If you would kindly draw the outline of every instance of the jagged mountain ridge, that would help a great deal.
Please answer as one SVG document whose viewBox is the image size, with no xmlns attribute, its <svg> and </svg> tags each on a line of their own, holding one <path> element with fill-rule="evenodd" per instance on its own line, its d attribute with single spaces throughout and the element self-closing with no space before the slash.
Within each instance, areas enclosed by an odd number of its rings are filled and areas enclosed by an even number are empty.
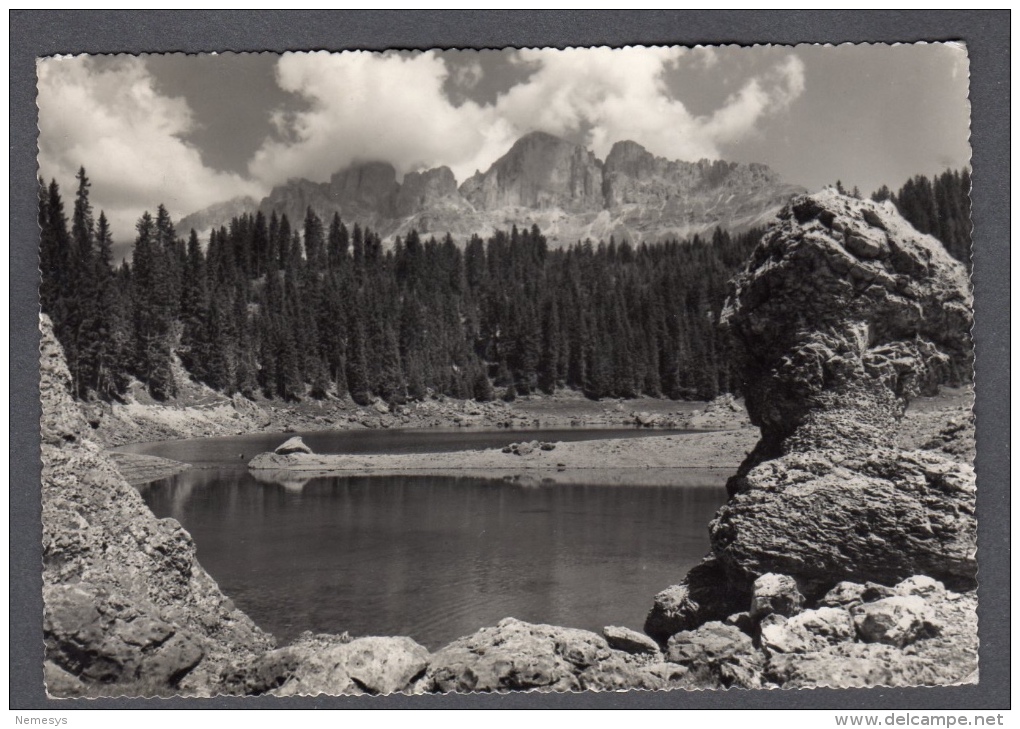
<svg viewBox="0 0 1020 729">
<path fill-rule="evenodd" d="M 295 178 L 273 189 L 257 206 L 265 215 L 286 213 L 293 226 L 300 226 L 308 206 L 326 220 L 338 212 L 345 221 L 371 227 L 387 242 L 412 230 L 439 236 L 449 232 L 459 242 L 476 233 L 485 236 L 494 229 L 537 224 L 554 245 L 567 245 L 583 239 L 657 242 L 665 239 L 683 238 L 720 227 L 736 232 L 767 222 L 784 203 L 805 189 L 786 183 L 766 165 L 703 160 L 695 163 L 657 158 L 634 141 L 617 141 L 604 162 L 585 147 L 540 131 L 523 136 L 484 173 L 479 171 L 459 185 L 452 171 L 446 166 L 409 173 L 398 183 L 395 167 L 385 162 L 357 163 L 335 173 L 327 183 Z M 228 224 L 230 216 L 257 209 L 229 201 L 182 218 L 179 227 L 183 232 L 193 227 L 205 234 L 213 226 Z"/>
</svg>

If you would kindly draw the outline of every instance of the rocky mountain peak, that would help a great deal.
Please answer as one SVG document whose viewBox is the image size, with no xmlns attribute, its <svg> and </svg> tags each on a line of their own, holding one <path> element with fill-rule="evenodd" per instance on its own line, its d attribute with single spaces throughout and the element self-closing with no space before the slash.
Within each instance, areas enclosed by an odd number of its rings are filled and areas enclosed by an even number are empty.
<svg viewBox="0 0 1020 729">
<path fill-rule="evenodd" d="M 476 209 L 489 210 L 505 207 L 525 207 L 539 210 L 557 208 L 570 212 L 598 211 L 602 206 L 602 177 L 601 164 L 592 152 L 581 146 L 544 132 L 532 132 L 519 139 L 506 154 L 494 163 L 486 173 L 472 177 L 461 186 L 460 192 Z"/>
<path fill-rule="evenodd" d="M 349 217 L 361 215 L 377 215 L 387 217 L 395 217 L 395 205 L 400 186 L 397 181 L 395 168 L 390 163 L 373 161 L 352 165 L 332 175 L 329 184 L 329 195 L 339 204 L 341 211 Z"/>
<path fill-rule="evenodd" d="M 717 161 L 683 162 L 657 157 L 635 141 L 616 142 L 603 164 L 587 147 L 544 132 L 530 132 L 519 139 L 485 171 L 478 171 L 459 186 L 453 172 L 446 166 L 407 173 L 401 182 L 393 165 L 382 161 L 357 162 L 335 173 L 327 183 L 296 178 L 274 188 L 256 207 L 251 200 L 237 200 L 208 208 L 181 220 L 181 230 L 194 227 L 204 235 L 211 227 L 228 224 L 232 216 L 250 212 L 286 214 L 293 224 L 303 219 L 309 206 L 325 220 L 338 213 L 347 223 L 372 227 L 387 242 L 414 229 L 421 234 L 452 235 L 458 241 L 502 227 L 539 225 L 553 246 L 566 245 L 588 238 L 655 242 L 706 233 L 717 227 L 738 231 L 767 223 L 792 196 L 805 190 L 785 183 L 769 167 Z"/>
<path fill-rule="evenodd" d="M 410 172 L 405 176 L 396 199 L 396 212 L 398 216 L 403 217 L 413 215 L 435 204 L 444 198 L 449 198 L 459 196 L 458 188 L 456 179 L 449 167 L 443 166 L 437 168 L 420 171 Z"/>
<path fill-rule="evenodd" d="M 645 174 L 654 167 L 655 157 L 641 145 L 631 140 L 625 140 L 614 143 L 605 162 L 605 169 L 607 173 L 611 172 L 623 173 L 638 176 Z"/>
</svg>

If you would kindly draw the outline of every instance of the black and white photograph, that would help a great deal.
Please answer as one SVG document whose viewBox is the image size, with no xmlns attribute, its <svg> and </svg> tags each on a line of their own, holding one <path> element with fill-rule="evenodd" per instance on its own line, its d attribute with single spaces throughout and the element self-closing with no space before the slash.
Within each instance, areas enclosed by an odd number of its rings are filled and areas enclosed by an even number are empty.
<svg viewBox="0 0 1020 729">
<path fill-rule="evenodd" d="M 37 59 L 43 675 L 50 698 L 407 695 L 970 686 L 979 683 L 972 256 L 970 56 L 963 41 L 888 44 L 702 45 L 253 53 L 47 55 Z"/>
</svg>

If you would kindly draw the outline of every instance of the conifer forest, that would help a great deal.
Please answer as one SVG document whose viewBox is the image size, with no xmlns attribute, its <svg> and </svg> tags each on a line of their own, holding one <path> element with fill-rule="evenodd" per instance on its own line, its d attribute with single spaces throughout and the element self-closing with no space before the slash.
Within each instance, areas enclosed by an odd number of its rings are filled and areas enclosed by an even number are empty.
<svg viewBox="0 0 1020 729">
<path fill-rule="evenodd" d="M 164 206 L 138 219 L 131 250 L 122 262 L 114 259 L 114 234 L 104 214 L 93 210 L 87 173 L 81 168 L 69 212 L 57 181 L 39 181 L 41 304 L 66 352 L 76 398 L 117 400 L 135 379 L 157 400 L 173 399 L 185 377 L 225 394 L 288 400 L 349 396 L 360 405 L 377 398 L 396 404 L 437 394 L 480 401 L 572 389 L 594 399 L 644 396 L 707 400 L 723 392 L 740 393 L 739 369 L 719 321 L 730 280 L 763 234 L 759 228 L 735 234 L 717 228 L 711 236 L 649 244 L 623 240 L 583 241 L 552 250 L 538 227 L 503 230 L 461 241 L 410 234 L 385 246 L 376 232 L 337 215 L 323 221 L 309 208 L 303 221 L 261 212 L 240 216 L 201 239 L 195 231 L 178 231 Z M 932 179 L 917 175 L 895 193 L 883 186 L 871 198 L 890 199 L 918 231 L 938 237 L 952 255 L 969 266 L 970 234 L 969 172 L 948 171 Z"/>
</svg>

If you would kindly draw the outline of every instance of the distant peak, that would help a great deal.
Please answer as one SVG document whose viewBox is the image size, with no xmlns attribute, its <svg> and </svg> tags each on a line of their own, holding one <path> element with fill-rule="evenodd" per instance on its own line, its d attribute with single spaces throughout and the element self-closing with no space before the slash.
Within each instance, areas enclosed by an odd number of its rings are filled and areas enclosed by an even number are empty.
<svg viewBox="0 0 1020 729">
<path fill-rule="evenodd" d="M 629 160 L 633 160 L 652 159 L 654 156 L 643 146 L 638 143 L 631 140 L 624 140 L 614 143 L 606 159 L 607 164 L 611 166 L 618 163 Z"/>
<path fill-rule="evenodd" d="M 543 144 L 567 144 L 574 146 L 571 142 L 558 136 L 542 131 L 532 131 L 519 138 L 513 147 L 538 143 Z"/>
<path fill-rule="evenodd" d="M 628 151 L 636 151 L 647 152 L 647 149 L 642 145 L 632 140 L 620 140 L 615 143 L 611 149 L 610 154 L 612 154 L 613 150 Z"/>
</svg>

